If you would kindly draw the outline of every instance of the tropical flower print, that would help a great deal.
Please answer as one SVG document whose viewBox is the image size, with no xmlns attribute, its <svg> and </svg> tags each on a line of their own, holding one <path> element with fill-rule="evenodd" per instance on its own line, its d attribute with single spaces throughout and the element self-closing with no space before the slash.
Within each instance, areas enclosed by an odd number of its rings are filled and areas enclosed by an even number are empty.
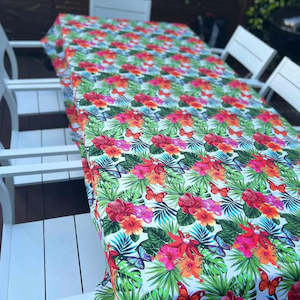
<svg viewBox="0 0 300 300">
<path fill-rule="evenodd" d="M 104 278 L 97 288 L 94 299 L 150 299 L 172 300 L 179 299 L 228 300 L 267 299 L 271 300 L 298 299 L 300 278 L 299 251 L 300 165 L 299 136 L 292 126 L 245 83 L 238 80 L 233 70 L 216 55 L 185 25 L 160 22 L 148 22 L 90 17 L 60 14 L 46 36 L 42 41 L 63 86 L 66 110 L 74 140 L 79 147 L 92 219 L 103 244 L 108 267 Z"/>
</svg>

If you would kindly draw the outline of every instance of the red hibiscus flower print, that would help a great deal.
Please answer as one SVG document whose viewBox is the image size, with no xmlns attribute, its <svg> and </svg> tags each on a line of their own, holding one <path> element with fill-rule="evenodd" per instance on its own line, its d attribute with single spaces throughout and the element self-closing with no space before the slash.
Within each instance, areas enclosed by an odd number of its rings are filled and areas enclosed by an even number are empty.
<svg viewBox="0 0 300 300">
<path fill-rule="evenodd" d="M 197 247 L 199 244 L 199 242 L 195 240 L 192 240 L 190 235 L 188 234 L 184 234 L 179 230 L 178 229 L 179 236 L 174 235 L 170 232 L 168 233 L 174 242 L 168 244 L 169 247 L 173 247 L 178 249 L 178 256 L 182 258 L 185 253 L 190 259 L 194 260 L 194 255 L 196 255 L 201 256 L 200 252 L 199 252 Z"/>
<path fill-rule="evenodd" d="M 114 222 L 122 222 L 126 216 L 127 217 L 133 215 L 134 211 L 134 206 L 132 203 L 124 202 L 121 198 L 120 200 L 119 198 L 108 204 L 105 210 L 110 220 Z"/>
<path fill-rule="evenodd" d="M 198 209 L 203 207 L 202 203 L 201 198 L 194 196 L 190 193 L 187 193 L 180 197 L 179 196 L 178 204 L 182 209 L 182 211 L 186 214 L 194 214 Z"/>
</svg>

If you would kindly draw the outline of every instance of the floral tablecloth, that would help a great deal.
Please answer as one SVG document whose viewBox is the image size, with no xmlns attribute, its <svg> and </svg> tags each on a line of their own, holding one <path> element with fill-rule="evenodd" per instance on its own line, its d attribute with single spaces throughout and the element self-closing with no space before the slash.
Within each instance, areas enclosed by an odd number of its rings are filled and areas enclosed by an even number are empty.
<svg viewBox="0 0 300 300">
<path fill-rule="evenodd" d="M 102 238 L 109 269 L 97 288 L 96 299 L 224 299 L 300 299 L 300 242 L 300 149 L 297 134 L 289 123 L 264 102 L 254 90 L 238 80 L 234 72 L 205 45 L 187 26 L 179 24 L 117 20 L 60 14 L 46 37 L 42 40 L 64 87 L 66 110 L 74 136 L 80 149 L 93 222 Z"/>
</svg>

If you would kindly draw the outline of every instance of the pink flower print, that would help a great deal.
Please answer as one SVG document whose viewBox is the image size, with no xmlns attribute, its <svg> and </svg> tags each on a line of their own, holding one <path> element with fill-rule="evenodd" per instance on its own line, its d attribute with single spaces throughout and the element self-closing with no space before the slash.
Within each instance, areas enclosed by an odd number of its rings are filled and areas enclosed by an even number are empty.
<svg viewBox="0 0 300 300">
<path fill-rule="evenodd" d="M 149 224 L 150 223 L 152 222 L 153 213 L 151 209 L 151 208 L 148 207 L 144 205 L 139 205 L 141 206 L 134 206 L 134 215 L 138 218 L 142 218 L 144 222 Z"/>
<path fill-rule="evenodd" d="M 281 210 L 285 209 L 284 208 L 283 204 L 281 200 L 272 195 L 269 195 L 265 196 L 265 198 L 266 202 L 272 206 L 273 206 Z"/>
<path fill-rule="evenodd" d="M 115 101 L 115 99 L 109 96 L 103 96 L 103 99 L 107 102 L 111 104 L 113 104 Z"/>
<path fill-rule="evenodd" d="M 186 149 L 186 143 L 180 139 L 172 139 L 173 146 L 174 145 L 180 147 L 182 149 Z"/>
<path fill-rule="evenodd" d="M 275 143 L 282 146 L 285 146 L 285 142 L 282 140 L 276 137 L 271 137 L 271 140 Z"/>
<path fill-rule="evenodd" d="M 120 148 L 125 151 L 129 151 L 131 146 L 130 143 L 127 142 L 123 140 L 116 140 L 115 142 L 115 146 L 119 148 Z"/>
<path fill-rule="evenodd" d="M 261 173 L 262 172 L 262 168 L 266 165 L 260 160 L 250 160 L 248 164 L 249 167 L 253 169 L 258 173 Z"/>
<path fill-rule="evenodd" d="M 173 270 L 175 266 L 175 261 L 178 257 L 178 249 L 176 248 L 170 247 L 166 245 L 163 245 L 160 250 L 157 254 L 156 258 L 163 263 L 164 263 L 166 269 L 169 270 Z"/>
<path fill-rule="evenodd" d="M 133 168 L 132 172 L 135 176 L 136 175 L 138 179 L 144 179 L 146 175 L 149 171 L 149 168 L 141 165 L 137 165 Z"/>
<path fill-rule="evenodd" d="M 238 144 L 236 141 L 230 138 L 224 138 L 223 140 L 225 143 L 234 147 L 236 147 Z"/>
<path fill-rule="evenodd" d="M 155 97 L 151 99 L 157 103 L 157 104 L 162 105 L 163 104 L 163 100 L 157 97 Z"/>
<path fill-rule="evenodd" d="M 121 113 L 119 114 L 114 117 L 122 124 L 126 123 L 128 119 L 128 115 L 123 113 Z"/>
<path fill-rule="evenodd" d="M 168 115 L 167 118 L 170 122 L 175 124 L 175 122 L 176 124 L 179 119 L 180 121 L 181 116 L 179 114 L 175 113 Z"/>
<path fill-rule="evenodd" d="M 257 118 L 261 120 L 261 121 L 265 123 L 269 122 L 269 121 L 271 117 L 270 113 L 269 112 L 265 112 L 263 113 L 258 115 Z"/>
<path fill-rule="evenodd" d="M 221 216 L 222 214 L 222 209 L 220 205 L 216 202 L 211 199 L 206 199 L 208 200 L 202 200 L 203 207 L 207 210 L 212 212 L 214 214 L 218 216 Z"/>
<path fill-rule="evenodd" d="M 251 250 L 256 246 L 253 242 L 252 239 L 248 238 L 245 237 L 240 235 L 241 236 L 237 236 L 234 244 L 236 249 L 240 251 L 248 258 L 252 257 L 252 253 Z"/>
<path fill-rule="evenodd" d="M 211 169 L 210 168 L 208 164 L 204 162 L 196 162 L 193 166 L 193 170 L 197 172 L 201 175 L 204 176 L 206 174 L 207 170 Z"/>
<path fill-rule="evenodd" d="M 214 118 L 220 123 L 224 123 L 226 121 L 227 117 L 227 116 L 221 113 L 217 113 L 219 114 L 214 115 Z"/>
</svg>

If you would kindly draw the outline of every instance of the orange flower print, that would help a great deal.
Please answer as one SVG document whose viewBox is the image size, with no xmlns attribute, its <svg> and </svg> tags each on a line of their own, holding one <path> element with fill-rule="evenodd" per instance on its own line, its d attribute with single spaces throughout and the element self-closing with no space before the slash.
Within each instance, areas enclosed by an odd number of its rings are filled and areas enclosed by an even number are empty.
<svg viewBox="0 0 300 300">
<path fill-rule="evenodd" d="M 270 219 L 279 218 L 279 214 L 276 208 L 266 203 L 261 206 L 260 206 L 259 210 L 268 218 Z"/>
<path fill-rule="evenodd" d="M 270 177 L 275 177 L 279 178 L 280 176 L 278 167 L 274 164 L 267 164 L 262 170 Z"/>
<path fill-rule="evenodd" d="M 176 155 L 180 153 L 180 152 L 179 148 L 171 144 L 167 145 L 164 148 L 164 149 L 168 154 L 172 155 Z"/>
<path fill-rule="evenodd" d="M 222 151 L 226 153 L 234 151 L 233 150 L 233 148 L 231 146 L 224 143 L 222 143 L 217 146 L 221 151 Z"/>
<path fill-rule="evenodd" d="M 132 215 L 124 218 L 121 223 L 120 222 L 122 228 L 128 236 L 133 234 L 137 235 L 141 233 L 142 231 L 142 222 L 141 220 L 136 218 L 136 217 Z"/>
<path fill-rule="evenodd" d="M 105 148 L 104 151 L 109 157 L 119 157 L 121 154 L 121 152 L 117 147 L 113 146 L 109 146 Z"/>
<path fill-rule="evenodd" d="M 191 102 L 190 105 L 191 106 L 196 109 L 199 109 L 203 107 L 203 105 L 201 103 L 197 102 Z"/>
<path fill-rule="evenodd" d="M 269 263 L 270 263 L 276 266 L 277 265 L 276 260 L 276 253 L 275 248 L 271 245 L 266 245 L 266 247 L 262 247 L 262 245 L 259 245 L 256 249 L 254 253 L 258 258 L 260 263 L 265 264 L 265 265 Z"/>
<path fill-rule="evenodd" d="M 227 118 L 226 121 L 227 122 L 229 126 L 234 126 L 239 127 L 240 123 L 239 125 L 239 121 L 238 118 L 233 115 L 229 115 L 231 116 Z"/>
<path fill-rule="evenodd" d="M 156 172 L 152 172 L 147 178 L 150 184 L 155 184 L 164 185 L 165 179 L 166 174 L 163 172 L 158 173 Z"/>
<path fill-rule="evenodd" d="M 143 123 L 143 119 L 141 118 L 139 119 L 132 119 L 128 120 L 128 123 L 130 127 L 134 127 L 141 128 Z"/>
<path fill-rule="evenodd" d="M 104 101 L 100 99 L 96 99 L 98 100 L 93 101 L 93 104 L 98 107 L 103 108 L 107 106 L 107 103 Z"/>
<path fill-rule="evenodd" d="M 267 147 L 271 149 L 276 152 L 279 151 L 281 151 L 281 147 L 277 144 L 273 142 L 271 142 L 267 144 Z"/>
<path fill-rule="evenodd" d="M 209 212 L 204 209 L 200 209 L 196 212 L 195 216 L 196 218 L 201 224 L 203 226 L 211 225 L 211 226 L 215 225 L 215 220 L 213 214 Z"/>
<path fill-rule="evenodd" d="M 193 126 L 193 120 L 189 114 L 185 115 L 184 114 L 183 118 L 182 118 L 179 120 L 180 124 L 184 127 L 188 126 L 191 127 Z"/>
<path fill-rule="evenodd" d="M 225 179 L 225 170 L 221 165 L 220 168 L 216 169 L 218 168 L 213 168 L 208 170 L 207 172 L 210 177 L 214 180 L 219 180 L 224 181 Z"/>
<path fill-rule="evenodd" d="M 202 257 L 200 256 L 195 256 L 193 260 L 186 256 L 184 258 L 179 260 L 179 266 L 181 273 L 182 276 L 188 278 L 192 277 L 193 276 L 198 279 L 200 280 L 201 267 L 202 261 Z"/>
</svg>

